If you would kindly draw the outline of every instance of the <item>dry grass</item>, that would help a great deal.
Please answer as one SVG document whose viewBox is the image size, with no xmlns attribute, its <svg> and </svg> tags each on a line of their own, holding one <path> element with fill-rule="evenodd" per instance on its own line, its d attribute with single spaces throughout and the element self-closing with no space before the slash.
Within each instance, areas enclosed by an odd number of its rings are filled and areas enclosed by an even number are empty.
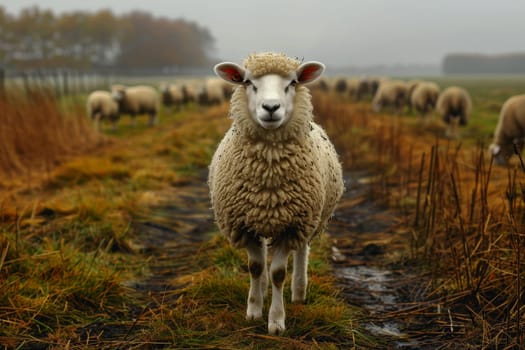
<svg viewBox="0 0 525 350">
<path fill-rule="evenodd" d="M 413 118 L 371 114 L 368 104 L 350 105 L 327 96 L 319 96 L 317 100 L 316 109 L 321 121 L 333 135 L 337 146 L 343 155 L 343 160 L 350 169 L 367 168 L 373 175 L 373 190 L 380 200 L 398 209 L 411 233 L 407 259 L 423 267 L 420 273 L 430 275 L 430 281 L 424 299 L 433 301 L 419 304 L 415 312 L 397 313 L 390 317 L 415 317 L 426 318 L 428 332 L 435 332 L 437 337 L 459 339 L 472 347 L 509 349 L 522 348 L 525 344 L 525 294 L 524 290 L 525 278 L 524 246 L 525 240 L 525 169 L 517 161 L 507 168 L 493 166 L 491 158 L 484 152 L 483 137 L 477 143 L 467 140 L 472 146 L 464 146 L 461 142 L 451 141 L 442 138 L 444 126 L 438 120 L 423 126 Z M 431 314 L 435 323 L 429 327 L 427 322 Z"/>
<path fill-rule="evenodd" d="M 62 108 L 53 95 L 45 90 L 40 91 L 31 91 L 25 94 L 15 92 L 0 96 L 0 184 L 8 185 L 19 182 L 31 182 L 33 177 L 37 177 L 48 172 L 67 157 L 81 154 L 94 149 L 104 142 L 104 138 L 92 129 L 88 120 L 82 117 L 85 113 L 82 105 L 77 105 L 73 108 Z"/>
</svg>

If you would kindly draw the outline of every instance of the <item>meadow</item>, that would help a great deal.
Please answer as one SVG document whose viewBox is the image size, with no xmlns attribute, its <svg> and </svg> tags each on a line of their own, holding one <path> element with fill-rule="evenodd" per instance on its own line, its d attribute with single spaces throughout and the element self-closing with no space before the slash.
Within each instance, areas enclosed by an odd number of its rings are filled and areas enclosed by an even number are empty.
<svg viewBox="0 0 525 350">
<path fill-rule="evenodd" d="M 162 109 L 159 125 L 149 129 L 140 117 L 137 128 L 124 116 L 117 132 L 96 133 L 85 116 L 83 95 L 58 98 L 39 90 L 30 96 L 3 96 L 0 100 L 0 325 L 0 344 L 7 348 L 112 349 L 116 348 L 327 349 L 388 349 L 396 339 L 376 336 L 363 327 L 368 314 L 357 306 L 346 303 L 332 271 L 331 240 L 328 234 L 315 241 L 310 267 L 311 281 L 306 305 L 287 305 L 289 328 L 284 337 L 267 336 L 264 323 L 244 321 L 245 295 L 249 284 L 245 253 L 231 249 L 210 220 L 206 194 L 206 170 L 215 147 L 230 123 L 227 104 L 211 107 L 190 105 L 178 110 Z M 337 147 L 347 174 L 366 172 L 367 199 L 397 213 L 400 246 L 388 247 L 381 263 L 416 272 L 420 277 L 416 286 L 418 297 L 400 310 L 381 317 L 410 319 L 421 328 L 407 330 L 406 335 L 415 339 L 426 333 L 436 340 L 427 348 L 452 349 L 459 343 L 473 349 L 516 349 L 525 345 L 524 270 L 524 172 L 517 157 L 508 168 L 495 167 L 486 151 L 502 103 L 511 95 L 525 92 L 525 78 L 480 77 L 431 78 L 443 87 L 455 84 L 468 88 L 473 98 L 474 111 L 460 141 L 443 139 L 444 125 L 436 118 L 424 127 L 412 113 L 401 117 L 372 112 L 369 102 L 355 103 L 339 96 L 314 92 L 314 106 L 318 122 L 324 126 Z"/>
</svg>

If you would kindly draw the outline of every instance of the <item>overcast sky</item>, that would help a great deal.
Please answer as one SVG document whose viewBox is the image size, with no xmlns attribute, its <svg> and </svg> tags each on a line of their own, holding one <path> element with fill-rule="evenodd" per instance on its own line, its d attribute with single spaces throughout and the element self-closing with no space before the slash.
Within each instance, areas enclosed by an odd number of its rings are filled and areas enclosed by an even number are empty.
<svg viewBox="0 0 525 350">
<path fill-rule="evenodd" d="M 82 9 L 92 11 L 108 8 L 118 15 L 136 9 L 145 10 L 157 16 L 192 20 L 209 29 L 216 40 L 215 55 L 221 59 L 239 62 L 249 53 L 257 51 L 277 51 L 308 60 L 318 60 L 334 67 L 354 65 L 363 66 L 378 64 L 439 64 L 447 52 L 464 52 L 499 53 L 525 51 L 525 0 L 323 0 L 96 0 L 0 0 L 0 4 L 10 13 L 15 14 L 21 9 L 34 4 L 60 12 Z"/>
</svg>

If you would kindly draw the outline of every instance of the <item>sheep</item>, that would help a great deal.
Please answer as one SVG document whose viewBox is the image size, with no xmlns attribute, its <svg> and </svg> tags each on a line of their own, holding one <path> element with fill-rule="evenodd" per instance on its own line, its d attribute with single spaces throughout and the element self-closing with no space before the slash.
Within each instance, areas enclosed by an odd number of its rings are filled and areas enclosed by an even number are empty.
<svg viewBox="0 0 525 350">
<path fill-rule="evenodd" d="M 406 83 L 407 85 L 407 99 L 406 99 L 409 112 L 412 112 L 412 95 L 416 88 L 422 81 L 420 80 L 410 80 Z"/>
<path fill-rule="evenodd" d="M 440 94 L 436 104 L 436 111 L 443 119 L 447 126 L 445 136 L 448 138 L 452 138 L 459 139 L 459 126 L 463 126 L 467 124 L 472 108 L 472 102 L 469 93 L 463 88 L 456 86 L 450 86 L 440 93 Z"/>
<path fill-rule="evenodd" d="M 510 97 L 503 105 L 501 109 L 498 122 L 494 134 L 493 142 L 489 147 L 489 151 L 494 157 L 496 164 L 501 165 L 507 164 L 508 160 L 515 152 L 515 146 L 517 152 L 522 152 L 525 141 L 525 94 Z"/>
<path fill-rule="evenodd" d="M 285 314 L 283 298 L 283 287 L 289 254 L 293 251 L 292 302 L 304 302 L 307 288 L 307 266 L 310 241 L 324 230 L 344 189 L 341 165 L 334 147 L 321 127 L 313 121 L 311 96 L 304 84 L 315 81 L 324 70 L 324 64 L 313 61 L 302 63 L 283 54 L 271 53 L 250 54 L 244 62 L 244 67 L 230 62 L 219 63 L 213 68 L 217 75 L 230 82 L 238 85 L 231 98 L 230 113 L 233 123 L 216 149 L 209 167 L 208 181 L 212 206 L 216 222 L 220 230 L 229 240 L 233 247 L 247 249 L 249 261 L 250 286 L 247 304 L 246 319 L 251 320 L 262 318 L 263 299 L 267 291 L 268 279 L 266 246 L 270 246 L 273 250 L 270 272 L 272 284 L 272 298 L 268 319 L 268 332 L 273 335 L 285 332 Z"/>
<path fill-rule="evenodd" d="M 120 113 L 131 115 L 133 125 L 136 125 L 135 117 L 141 114 L 145 114 L 149 115 L 149 125 L 152 126 L 156 124 L 157 115 L 159 108 L 159 99 L 157 91 L 153 88 L 149 86 L 141 85 L 128 87 L 123 85 L 112 85 L 112 94 L 113 98 L 118 104 Z"/>
<path fill-rule="evenodd" d="M 181 85 L 175 84 L 162 83 L 159 87 L 159 91 L 161 92 L 162 104 L 166 107 L 170 107 L 174 106 L 177 110 L 183 104 L 184 100 L 184 95 L 183 90 Z"/>
<path fill-rule="evenodd" d="M 184 96 L 184 104 L 187 104 L 198 101 L 199 90 L 195 83 L 188 82 L 184 84 L 182 88 Z"/>
<path fill-rule="evenodd" d="M 405 105 L 406 101 L 407 93 L 407 88 L 406 84 L 402 81 L 394 80 L 384 80 L 380 85 L 373 99 L 372 104 L 372 109 L 376 112 L 380 112 L 383 107 L 389 107 L 393 108 L 396 114 L 401 114 Z"/>
<path fill-rule="evenodd" d="M 210 78 L 205 80 L 204 84 L 199 94 L 199 104 L 204 105 L 209 105 L 220 104 L 224 101 L 225 97 L 224 84 L 223 80 L 216 78 Z"/>
<path fill-rule="evenodd" d="M 411 105 L 421 116 L 421 120 L 427 121 L 427 115 L 434 110 L 440 92 L 440 88 L 436 83 L 432 82 L 419 82 L 413 91 L 411 98 Z"/>
<path fill-rule="evenodd" d="M 379 81 L 377 79 L 369 78 L 361 78 L 358 82 L 358 87 L 357 85 L 355 97 L 356 101 L 359 101 L 368 96 L 374 96 L 375 92 L 376 92 L 379 85 Z"/>
<path fill-rule="evenodd" d="M 93 119 L 95 129 L 98 130 L 100 129 L 100 121 L 106 119 L 110 120 L 112 123 L 112 128 L 114 132 L 117 127 L 117 123 L 119 119 L 119 115 L 118 104 L 113 100 L 110 92 L 106 91 L 97 90 L 90 93 L 87 99 L 86 107 L 88 116 Z"/>
<path fill-rule="evenodd" d="M 339 78 L 335 80 L 334 89 L 335 92 L 339 94 L 345 94 L 348 90 L 348 80 L 345 78 Z"/>
</svg>

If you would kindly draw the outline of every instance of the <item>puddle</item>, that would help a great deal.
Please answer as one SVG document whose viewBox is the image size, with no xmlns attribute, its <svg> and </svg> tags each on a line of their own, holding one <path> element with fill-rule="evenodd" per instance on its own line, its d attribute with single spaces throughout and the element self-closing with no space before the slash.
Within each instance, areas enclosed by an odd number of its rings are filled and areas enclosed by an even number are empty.
<svg viewBox="0 0 525 350">
<path fill-rule="evenodd" d="M 389 338 L 390 349 L 423 349 L 417 341 L 412 341 L 407 333 L 409 325 L 401 319 L 386 316 L 402 309 L 403 297 L 399 287 L 399 281 L 408 277 L 406 271 L 400 272 L 388 268 L 384 255 L 402 247 L 398 245 L 400 240 L 394 229 L 398 217 L 387 208 L 380 206 L 370 198 L 368 185 L 361 184 L 358 179 L 365 174 L 354 174 L 345 180 L 347 189 L 330 224 L 328 231 L 333 239 L 332 252 L 333 270 L 342 289 L 345 300 L 350 304 L 364 309 L 366 315 L 361 321 L 365 329 L 376 336 Z"/>
</svg>

